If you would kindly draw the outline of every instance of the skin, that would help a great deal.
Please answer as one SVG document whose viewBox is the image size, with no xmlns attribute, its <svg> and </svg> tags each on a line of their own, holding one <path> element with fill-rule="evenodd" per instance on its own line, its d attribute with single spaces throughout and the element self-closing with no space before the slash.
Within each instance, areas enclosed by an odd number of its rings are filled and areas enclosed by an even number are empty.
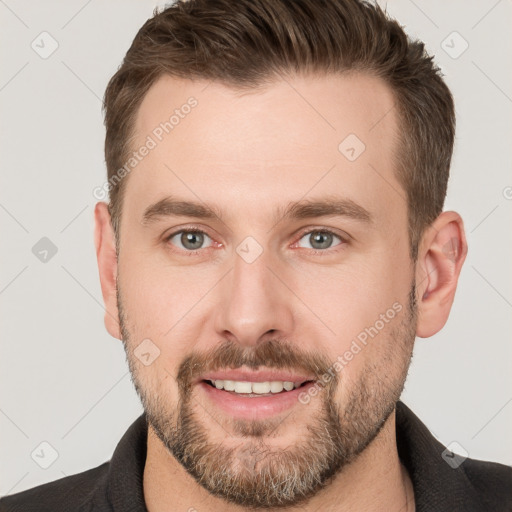
<svg viewBox="0 0 512 512">
<path fill-rule="evenodd" d="M 409 366 L 415 336 L 428 337 L 439 331 L 447 321 L 466 251 L 463 223 L 457 212 L 444 211 L 422 235 L 416 264 L 409 259 L 405 194 L 394 175 L 396 134 L 399 129 L 391 90 L 376 77 L 354 74 L 342 76 L 315 76 L 280 79 L 264 88 L 243 93 L 221 84 L 164 77 L 152 86 L 142 103 L 136 120 L 134 148 L 140 147 L 156 127 L 193 95 L 199 104 L 128 174 L 123 204 L 118 258 L 106 203 L 98 202 L 95 211 L 95 239 L 108 333 L 124 342 L 134 382 L 150 420 L 147 458 L 144 473 L 144 495 L 149 512 L 174 510 L 239 511 L 249 508 L 314 511 L 319 509 L 342 511 L 415 510 L 412 484 L 397 455 L 394 405 L 400 396 Z M 263 354 L 271 367 L 293 361 L 290 369 L 307 368 L 316 360 L 324 370 L 346 352 L 355 338 L 397 302 L 402 310 L 306 404 L 301 403 L 269 420 L 233 420 L 186 377 L 187 361 L 197 362 L 203 370 L 228 361 L 218 349 L 227 346 L 227 354 L 255 364 Z M 335 196 L 349 198 L 366 209 L 374 219 L 372 224 L 342 216 L 275 221 L 274 210 L 294 201 Z M 141 220 L 146 207 L 169 195 L 214 206 L 222 213 L 222 220 L 171 216 L 145 224 Z M 261 483 L 261 475 L 272 476 L 270 461 L 280 461 L 274 477 L 290 475 L 293 467 L 305 470 L 287 501 L 280 502 L 269 492 L 255 499 L 254 493 L 271 487 Z M 170 234 L 192 226 L 205 232 L 204 247 L 189 255 L 180 236 L 166 239 Z M 366 150 L 351 163 L 337 148 L 351 132 L 364 142 Z M 148 337 L 161 352 L 147 367 L 132 352 Z M 235 250 L 250 235 L 264 251 L 249 264 Z M 306 478 L 331 455 L 331 476 L 320 484 L 307 486 Z M 336 232 L 330 247 L 318 249 L 309 232 L 327 229 Z M 175 458 L 177 448 L 189 450 L 189 467 Z M 226 491 L 238 476 L 240 495 Z M 207 465 L 202 474 L 194 463 L 200 460 Z M 178 412 L 186 415 L 187 423 L 178 421 Z M 285 449 L 288 458 L 275 458 Z"/>
</svg>

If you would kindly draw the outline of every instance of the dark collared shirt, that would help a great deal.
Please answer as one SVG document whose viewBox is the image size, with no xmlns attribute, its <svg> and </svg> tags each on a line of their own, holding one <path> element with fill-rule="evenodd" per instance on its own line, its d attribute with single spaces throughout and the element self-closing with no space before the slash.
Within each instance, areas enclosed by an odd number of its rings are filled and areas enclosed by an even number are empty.
<svg viewBox="0 0 512 512">
<path fill-rule="evenodd" d="M 463 460 L 450 452 L 434 438 L 425 425 L 401 402 L 397 402 L 396 432 L 399 457 L 408 471 L 413 484 L 417 512 L 512 512 L 512 467 L 496 463 L 467 459 Z M 146 512 L 143 490 L 143 473 L 146 457 L 147 426 L 145 414 L 142 414 L 129 428 L 118 444 L 110 461 L 90 470 L 29 489 L 0 499 L 0 511 L 49 512 Z"/>
</svg>

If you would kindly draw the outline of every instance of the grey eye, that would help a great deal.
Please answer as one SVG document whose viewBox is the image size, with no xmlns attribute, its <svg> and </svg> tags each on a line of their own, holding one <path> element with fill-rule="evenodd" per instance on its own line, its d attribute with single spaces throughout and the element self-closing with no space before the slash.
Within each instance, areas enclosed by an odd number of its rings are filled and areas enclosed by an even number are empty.
<svg viewBox="0 0 512 512">
<path fill-rule="evenodd" d="M 203 245 L 208 239 L 210 243 L 207 247 L 211 245 L 211 240 L 209 236 L 202 232 L 198 231 L 188 231 L 184 230 L 177 233 L 170 237 L 169 241 L 180 248 L 188 251 L 192 251 L 204 248 Z"/>
<path fill-rule="evenodd" d="M 316 230 L 305 234 L 299 242 L 299 246 L 304 247 L 303 245 L 300 245 L 302 240 L 306 240 L 306 243 L 310 243 L 310 246 L 305 248 L 311 248 L 316 250 L 320 250 L 329 249 L 332 245 L 334 239 L 338 239 L 341 243 L 341 238 L 334 234 L 329 231 L 321 230 Z"/>
</svg>

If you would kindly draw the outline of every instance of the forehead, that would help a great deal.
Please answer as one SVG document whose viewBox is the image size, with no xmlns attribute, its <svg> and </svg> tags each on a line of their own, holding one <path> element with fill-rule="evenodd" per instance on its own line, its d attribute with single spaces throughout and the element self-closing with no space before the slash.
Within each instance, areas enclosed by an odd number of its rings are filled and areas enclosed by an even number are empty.
<svg viewBox="0 0 512 512">
<path fill-rule="evenodd" d="M 141 146 L 152 146 L 129 175 L 125 197 L 130 206 L 140 214 L 146 206 L 168 195 L 185 195 L 220 205 L 249 208 L 253 199 L 254 213 L 262 214 L 260 205 L 297 200 L 311 192 L 318 194 L 336 191 L 369 206 L 389 205 L 389 201 L 404 195 L 394 175 L 396 141 L 398 130 L 393 94 L 387 85 L 377 78 L 364 74 L 354 74 L 284 78 L 257 89 L 243 91 L 215 82 L 186 80 L 167 76 L 160 78 L 149 90 L 140 106 L 135 123 L 132 150 L 140 153 Z"/>
<path fill-rule="evenodd" d="M 308 141 L 314 144 L 323 142 L 331 147 L 348 133 L 355 133 L 365 142 L 375 143 L 374 138 L 387 132 L 395 126 L 394 98 L 390 88 L 381 80 L 367 74 L 353 72 L 341 75 L 313 75 L 302 77 L 284 78 L 254 89 L 240 90 L 216 82 L 184 80 L 167 76 L 162 77 L 149 89 L 140 106 L 136 119 L 134 132 L 136 136 L 150 134 L 164 122 L 171 120 L 170 130 L 177 141 L 190 134 L 188 128 L 192 128 L 196 137 L 193 142 L 204 150 L 214 150 L 227 135 L 233 138 L 230 145 L 235 156 L 239 147 L 233 147 L 233 142 L 247 142 L 249 137 L 260 136 L 255 143 L 262 142 L 268 150 L 287 142 L 295 145 L 301 141 L 305 146 Z M 189 103 L 198 103 L 194 108 L 187 108 Z M 227 148 L 223 143 L 222 148 L 225 157 Z M 281 131 L 284 127 L 287 131 L 286 138 Z M 312 145 L 308 144 L 306 149 L 311 153 Z M 276 134 L 280 135 L 277 141 L 273 138 Z M 244 145 L 244 151 L 251 149 Z M 192 119 L 184 123 L 188 116 Z"/>
</svg>

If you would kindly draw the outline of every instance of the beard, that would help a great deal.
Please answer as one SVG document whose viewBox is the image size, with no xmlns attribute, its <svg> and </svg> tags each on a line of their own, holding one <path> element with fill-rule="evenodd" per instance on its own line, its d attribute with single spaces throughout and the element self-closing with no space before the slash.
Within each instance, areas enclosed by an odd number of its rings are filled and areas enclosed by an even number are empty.
<svg viewBox="0 0 512 512">
<path fill-rule="evenodd" d="M 140 365 L 133 353 L 135 346 L 128 328 L 129 322 L 123 307 L 119 285 L 117 291 L 120 327 L 132 380 L 145 412 L 148 423 L 168 451 L 198 483 L 211 494 L 232 504 L 255 510 L 302 505 L 331 483 L 333 478 L 358 457 L 377 436 L 394 410 L 402 392 L 411 360 L 416 330 L 417 310 L 414 281 L 410 290 L 407 310 L 396 325 L 387 326 L 375 342 L 382 346 L 375 359 L 371 357 L 358 375 L 349 377 L 343 372 L 332 372 L 333 362 L 326 356 L 304 351 L 282 339 L 270 339 L 250 349 L 227 340 L 206 353 L 190 353 L 179 366 L 176 378 L 179 395 L 178 403 L 170 403 L 167 391 L 159 389 L 155 378 L 140 375 Z M 229 433 L 227 429 L 225 439 L 233 437 L 231 431 L 241 439 L 239 445 L 231 446 L 214 440 L 205 421 L 205 410 L 194 395 L 194 380 L 208 371 L 230 368 L 235 369 L 244 366 L 253 369 L 261 367 L 305 372 L 319 378 L 330 370 L 332 378 L 302 411 L 311 406 L 308 423 L 301 422 L 307 433 L 297 436 L 296 443 L 282 448 L 269 444 L 281 424 L 291 428 L 285 419 L 247 420 L 231 419 Z M 335 396 L 340 385 L 346 390 L 342 404 L 336 402 Z M 212 416 L 210 424 L 221 424 Z"/>
</svg>

